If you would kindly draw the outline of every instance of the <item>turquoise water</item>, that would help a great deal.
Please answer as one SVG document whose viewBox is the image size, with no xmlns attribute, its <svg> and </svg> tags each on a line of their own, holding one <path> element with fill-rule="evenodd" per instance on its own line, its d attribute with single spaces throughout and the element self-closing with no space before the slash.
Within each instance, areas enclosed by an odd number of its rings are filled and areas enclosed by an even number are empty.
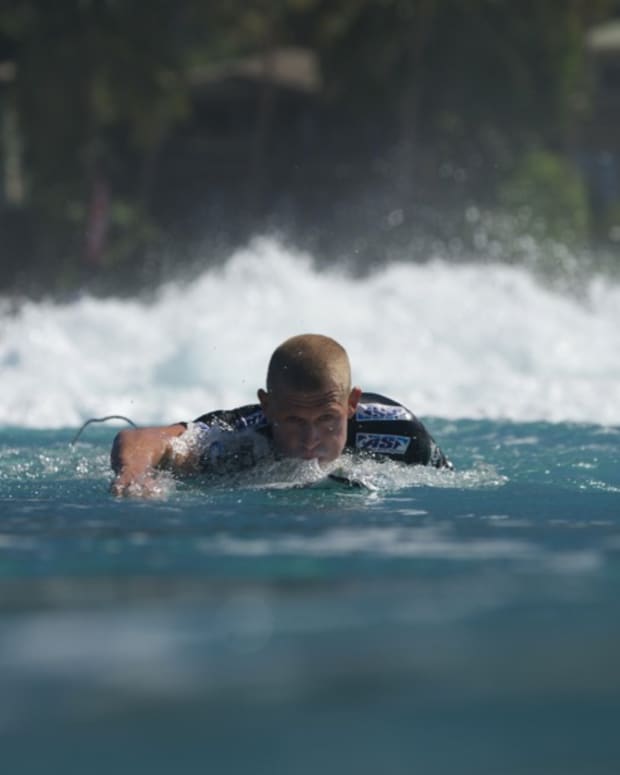
<svg viewBox="0 0 620 775">
<path fill-rule="evenodd" d="M 376 490 L 321 486 L 293 489 L 277 470 L 247 483 L 229 481 L 208 489 L 197 482 L 164 481 L 160 500 L 124 502 L 108 496 L 108 452 L 114 428 L 92 425 L 72 448 L 74 429 L 3 428 L 0 432 L 0 725 L 3 771 L 14 773 L 212 772 L 293 773 L 616 773 L 620 754 L 616 725 L 620 716 L 620 428 L 600 424 L 432 419 L 425 420 L 456 465 L 456 473 L 365 463 L 361 472 Z"/>
<path fill-rule="evenodd" d="M 536 267 L 508 266 L 480 258 L 471 262 L 381 263 L 365 278 L 315 270 L 311 259 L 269 240 L 256 240 L 217 269 L 207 269 L 190 283 L 170 283 L 149 299 L 80 299 L 0 305 L 0 775 L 88 775 L 218 773 L 402 775 L 616 775 L 620 758 L 620 347 L 620 287 L 614 278 L 559 269 L 555 281 L 542 281 Z M 421 417 L 458 469 L 453 472 L 357 463 L 351 473 L 373 486 L 358 490 L 328 486 L 309 471 L 277 467 L 219 485 L 162 480 L 159 500 L 121 501 L 109 496 L 108 452 L 116 427 L 91 424 L 74 447 L 69 443 L 86 418 L 122 413 L 140 425 L 191 419 L 208 410 L 253 402 L 272 349 L 285 338 L 308 330 L 335 336 L 350 352 L 356 385 L 399 399 Z"/>
</svg>

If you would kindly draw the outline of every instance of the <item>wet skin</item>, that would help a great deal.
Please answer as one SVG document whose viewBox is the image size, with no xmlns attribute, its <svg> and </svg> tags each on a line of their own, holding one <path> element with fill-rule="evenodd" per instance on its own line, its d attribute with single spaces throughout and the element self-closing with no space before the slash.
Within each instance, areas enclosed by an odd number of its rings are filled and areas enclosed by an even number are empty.
<svg viewBox="0 0 620 775">
<path fill-rule="evenodd" d="M 321 463 L 328 463 L 339 457 L 345 446 L 347 434 L 347 421 L 354 413 L 362 391 L 358 388 L 353 388 L 348 394 L 337 387 L 327 386 L 324 390 L 313 392 L 299 392 L 284 388 L 278 388 L 277 392 L 258 391 L 258 397 L 264 412 L 272 427 L 274 445 L 279 453 L 286 457 L 306 459 L 316 459 Z"/>
</svg>

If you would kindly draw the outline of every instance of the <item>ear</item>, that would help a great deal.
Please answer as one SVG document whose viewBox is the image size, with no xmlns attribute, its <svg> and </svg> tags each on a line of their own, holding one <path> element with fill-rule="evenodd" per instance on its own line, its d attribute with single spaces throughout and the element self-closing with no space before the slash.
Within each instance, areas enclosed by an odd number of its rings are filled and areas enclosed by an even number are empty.
<svg viewBox="0 0 620 775">
<path fill-rule="evenodd" d="M 257 392 L 257 396 L 259 400 L 262 410 L 266 415 L 268 411 L 269 401 L 269 396 L 267 392 L 260 388 Z"/>
<path fill-rule="evenodd" d="M 360 400 L 362 394 L 362 390 L 358 387 L 353 387 L 349 395 L 348 402 L 348 418 L 350 419 L 355 413 L 356 408 Z"/>
</svg>

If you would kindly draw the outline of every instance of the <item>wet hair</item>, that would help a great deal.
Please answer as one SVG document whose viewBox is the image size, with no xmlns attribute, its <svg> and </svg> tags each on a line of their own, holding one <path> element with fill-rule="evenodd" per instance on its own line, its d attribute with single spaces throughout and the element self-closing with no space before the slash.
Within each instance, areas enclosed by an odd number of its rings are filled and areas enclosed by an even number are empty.
<svg viewBox="0 0 620 775">
<path fill-rule="evenodd" d="M 272 392 L 279 387 L 301 392 L 314 392 L 336 385 L 347 396 L 350 390 L 351 379 L 349 358 L 344 348 L 337 342 L 329 337 L 316 334 L 302 334 L 288 339 L 275 350 L 270 360 L 267 375 L 267 391 Z"/>
</svg>

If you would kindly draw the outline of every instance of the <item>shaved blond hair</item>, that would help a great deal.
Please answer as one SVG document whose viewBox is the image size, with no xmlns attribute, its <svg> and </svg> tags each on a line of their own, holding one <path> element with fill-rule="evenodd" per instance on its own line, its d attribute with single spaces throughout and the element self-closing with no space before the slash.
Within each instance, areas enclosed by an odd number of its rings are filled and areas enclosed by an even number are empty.
<svg viewBox="0 0 620 775">
<path fill-rule="evenodd" d="M 331 337 L 315 334 L 302 334 L 288 339 L 276 348 L 270 360 L 267 375 L 267 389 L 270 393 L 282 388 L 300 392 L 316 392 L 334 386 L 347 396 L 351 388 L 351 375 L 349 359 L 345 349 Z"/>
</svg>

